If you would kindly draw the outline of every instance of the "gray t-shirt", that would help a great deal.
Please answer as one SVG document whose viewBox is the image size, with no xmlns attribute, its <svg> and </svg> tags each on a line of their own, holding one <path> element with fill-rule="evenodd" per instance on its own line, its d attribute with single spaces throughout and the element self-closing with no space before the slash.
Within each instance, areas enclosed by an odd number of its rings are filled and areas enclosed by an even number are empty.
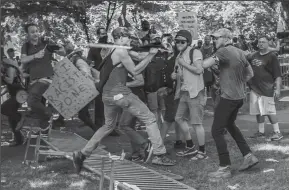
<svg viewBox="0 0 289 190">
<path fill-rule="evenodd" d="M 243 51 L 231 45 L 227 45 L 229 46 L 219 48 L 216 53 L 216 56 L 219 58 L 220 62 L 220 81 L 221 93 L 221 97 L 226 98 L 224 99 L 237 100 L 244 99 L 245 97 L 246 83 L 244 79 L 244 73 L 245 69 L 249 64 Z"/>
</svg>

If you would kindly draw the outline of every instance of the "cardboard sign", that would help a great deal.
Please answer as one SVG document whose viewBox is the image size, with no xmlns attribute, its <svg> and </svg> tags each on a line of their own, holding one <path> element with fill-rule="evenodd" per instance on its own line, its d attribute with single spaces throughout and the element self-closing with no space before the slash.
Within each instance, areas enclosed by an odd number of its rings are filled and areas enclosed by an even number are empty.
<svg viewBox="0 0 289 190">
<path fill-rule="evenodd" d="M 195 12 L 180 12 L 176 15 L 178 15 L 179 28 L 187 30 L 191 32 L 194 41 L 198 39 L 198 31 L 197 16 Z"/>
<path fill-rule="evenodd" d="M 92 80 L 82 74 L 73 64 L 69 59 L 65 58 L 57 63 L 54 68 L 54 76 L 51 85 L 43 95 L 49 102 L 63 117 L 67 119 L 73 116 L 81 110 L 85 106 L 95 98 L 99 93 L 96 89 L 94 84 Z"/>
</svg>

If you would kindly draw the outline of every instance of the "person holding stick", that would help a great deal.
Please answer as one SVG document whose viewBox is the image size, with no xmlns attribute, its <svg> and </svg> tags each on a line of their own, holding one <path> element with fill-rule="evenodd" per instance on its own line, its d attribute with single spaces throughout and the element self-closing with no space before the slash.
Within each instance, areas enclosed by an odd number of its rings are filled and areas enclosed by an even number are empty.
<svg viewBox="0 0 289 190">
<path fill-rule="evenodd" d="M 132 60 L 127 50 L 122 48 L 116 48 L 107 56 L 100 71 L 100 75 L 104 74 L 102 69 L 106 69 L 110 66 L 111 70 L 106 81 L 101 81 L 100 86 L 98 86 L 98 90 L 102 92 L 102 99 L 104 103 L 105 123 L 93 136 L 82 150 L 73 153 L 73 162 L 78 174 L 81 170 L 85 159 L 90 156 L 94 149 L 98 147 L 100 141 L 106 136 L 113 131 L 117 117 L 122 108 L 128 111 L 142 121 L 146 126 L 147 132 L 152 144 L 154 157 L 152 163 L 154 164 L 170 166 L 175 165 L 175 161 L 169 159 L 166 155 L 166 150 L 157 125 L 155 116 L 139 98 L 131 92 L 131 90 L 126 86 L 128 71 L 131 75 L 135 76 L 139 75 L 149 63 L 158 50 L 155 48 L 151 48 L 149 55 L 136 66 Z M 118 27 L 112 33 L 116 45 L 130 45 L 130 33 L 127 28 Z"/>
</svg>

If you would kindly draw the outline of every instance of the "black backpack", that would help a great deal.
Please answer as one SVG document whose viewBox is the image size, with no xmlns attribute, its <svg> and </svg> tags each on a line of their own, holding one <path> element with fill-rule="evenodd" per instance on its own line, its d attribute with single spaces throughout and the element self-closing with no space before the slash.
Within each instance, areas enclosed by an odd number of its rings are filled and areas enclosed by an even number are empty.
<svg viewBox="0 0 289 190">
<path fill-rule="evenodd" d="M 144 80 L 145 82 L 144 86 L 144 90 L 147 92 L 155 92 L 162 87 L 164 87 L 166 84 L 166 69 L 165 71 L 166 66 L 166 62 L 165 60 L 166 58 L 160 54 L 157 54 L 149 64 L 144 71 Z"/>
<path fill-rule="evenodd" d="M 112 54 L 115 50 L 115 48 L 113 51 L 106 56 L 100 64 L 97 70 L 100 71 L 100 79 L 99 83 L 96 84 L 96 87 L 100 94 L 101 93 L 102 93 L 103 88 L 109 78 L 109 77 L 111 73 L 114 68 L 121 64 L 121 62 L 115 65 L 112 64 L 112 61 L 108 61 Z"/>
<path fill-rule="evenodd" d="M 215 81 L 213 73 L 207 69 L 204 69 L 203 78 L 204 82 L 204 86 L 207 87 L 213 85 L 214 81 Z M 194 50 L 197 48 L 192 48 L 190 51 L 190 55 L 191 63 L 193 62 L 193 56 Z"/>
</svg>

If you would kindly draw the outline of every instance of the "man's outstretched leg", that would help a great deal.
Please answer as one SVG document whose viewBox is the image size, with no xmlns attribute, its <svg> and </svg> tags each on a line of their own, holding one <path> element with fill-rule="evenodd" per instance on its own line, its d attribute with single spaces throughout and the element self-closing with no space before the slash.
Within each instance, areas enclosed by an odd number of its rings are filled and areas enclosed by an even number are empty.
<svg viewBox="0 0 289 190">
<path fill-rule="evenodd" d="M 104 100 L 104 105 L 105 123 L 102 127 L 98 129 L 87 143 L 85 147 L 80 151 L 76 152 L 73 153 L 73 162 L 77 173 L 80 173 L 81 170 L 83 165 L 84 160 L 91 155 L 91 154 L 98 146 L 101 140 L 112 132 L 115 126 L 115 123 L 117 118 L 117 114 L 121 111 L 119 107 L 114 105 L 112 105 L 107 101 Z"/>
</svg>

